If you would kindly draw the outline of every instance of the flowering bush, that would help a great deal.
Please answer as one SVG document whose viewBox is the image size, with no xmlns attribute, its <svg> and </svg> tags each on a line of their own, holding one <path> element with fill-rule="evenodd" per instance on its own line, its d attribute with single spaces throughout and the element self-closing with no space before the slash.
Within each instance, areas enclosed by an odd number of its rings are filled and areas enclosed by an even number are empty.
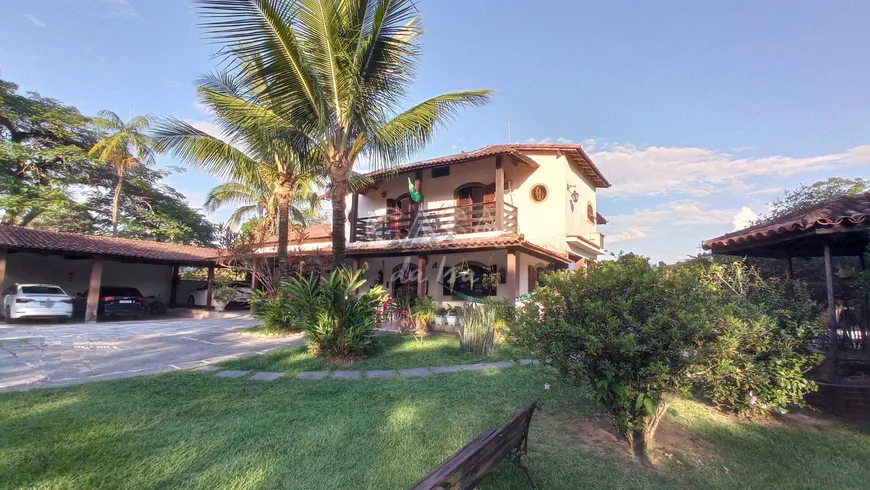
<svg viewBox="0 0 870 490">
<path fill-rule="evenodd" d="M 290 306 L 291 299 L 289 294 L 284 287 L 273 293 L 259 290 L 253 292 L 251 296 L 251 309 L 253 316 L 260 319 L 265 329 L 270 330 L 298 331 L 303 329 L 304 321 L 295 315 Z"/>
</svg>

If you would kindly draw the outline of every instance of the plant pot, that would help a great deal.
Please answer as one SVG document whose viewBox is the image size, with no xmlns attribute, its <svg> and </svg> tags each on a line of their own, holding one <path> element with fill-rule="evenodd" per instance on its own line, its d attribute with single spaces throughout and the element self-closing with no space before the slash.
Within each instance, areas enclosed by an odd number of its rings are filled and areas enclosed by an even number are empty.
<svg viewBox="0 0 870 490">
<path fill-rule="evenodd" d="M 448 315 L 446 317 L 448 327 L 449 326 L 456 326 L 458 317 L 456 316 Z"/>
<path fill-rule="evenodd" d="M 227 305 L 228 304 L 224 302 L 214 301 L 213 300 L 212 305 L 214 307 L 214 311 L 216 311 L 220 312 L 224 311 Z"/>
<path fill-rule="evenodd" d="M 439 326 L 441 326 L 445 324 L 445 316 L 440 315 L 436 315 L 435 320 L 435 324 Z"/>
</svg>

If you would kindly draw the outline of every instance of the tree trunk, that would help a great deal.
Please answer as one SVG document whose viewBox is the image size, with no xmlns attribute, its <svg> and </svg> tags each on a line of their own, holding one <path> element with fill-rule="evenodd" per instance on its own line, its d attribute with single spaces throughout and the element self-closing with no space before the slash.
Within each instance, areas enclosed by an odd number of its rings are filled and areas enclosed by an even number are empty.
<svg viewBox="0 0 870 490">
<path fill-rule="evenodd" d="M 287 267 L 289 238 L 289 220 L 290 194 L 288 193 L 279 191 L 277 198 L 278 204 L 278 229 L 277 260 L 276 267 L 278 273 L 274 276 L 278 279 L 285 279 L 288 271 Z"/>
<path fill-rule="evenodd" d="M 332 255 L 333 269 L 343 265 L 345 259 L 346 251 L 345 223 L 346 219 L 346 203 L 345 199 L 349 185 L 346 174 L 333 176 L 331 201 L 332 205 Z"/>
<path fill-rule="evenodd" d="M 123 180 L 123 171 L 119 168 L 117 172 L 117 183 L 114 192 L 113 206 L 112 217 L 112 235 L 113 237 L 117 235 L 117 230 L 119 210 L 119 205 L 122 186 Z"/>
<path fill-rule="evenodd" d="M 645 418 L 643 427 L 638 429 L 633 432 L 626 435 L 629 447 L 635 457 L 643 461 L 649 462 L 654 448 L 654 439 L 657 428 L 660 422 L 664 417 L 670 405 L 677 397 L 672 394 L 663 394 L 653 413 Z"/>
</svg>

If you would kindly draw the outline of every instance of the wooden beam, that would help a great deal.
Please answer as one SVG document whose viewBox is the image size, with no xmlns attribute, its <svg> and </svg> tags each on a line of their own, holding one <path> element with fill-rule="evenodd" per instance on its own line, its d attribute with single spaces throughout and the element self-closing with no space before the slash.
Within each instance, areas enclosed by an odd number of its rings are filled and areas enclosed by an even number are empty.
<svg viewBox="0 0 870 490">
<path fill-rule="evenodd" d="M 89 323 L 94 323 L 97 321 L 100 296 L 101 283 L 103 267 L 103 257 L 94 257 L 92 261 L 91 275 L 90 275 L 86 309 L 85 317 L 85 321 Z"/>
<path fill-rule="evenodd" d="M 507 252 L 506 277 L 507 293 L 507 299 L 513 304 L 517 296 L 517 284 L 518 276 L 517 272 L 518 268 L 518 257 L 516 251 L 510 248 Z"/>
<path fill-rule="evenodd" d="M 4 285 L 7 261 L 7 249 L 0 249 L 0 290 L 5 289 Z"/>
<path fill-rule="evenodd" d="M 829 358 L 832 370 L 831 379 L 832 382 L 837 382 L 839 377 L 838 366 L 838 331 L 836 317 L 836 307 L 834 290 L 833 267 L 831 247 L 830 242 L 824 242 L 824 256 L 827 294 L 828 308 L 828 317 L 830 336 L 830 347 Z"/>
<path fill-rule="evenodd" d="M 502 159 L 502 155 L 497 155 L 496 158 L 495 185 L 495 208 L 496 228 L 499 232 L 504 229 L 504 188 L 505 182 L 504 175 L 504 171 Z"/>
<path fill-rule="evenodd" d="M 870 301 L 868 301 L 868 296 L 866 289 L 862 289 L 862 299 L 863 337 L 865 344 L 865 348 L 870 347 L 867 344 L 867 338 L 870 333 Z M 859 254 L 858 256 L 860 271 L 863 273 L 867 272 L 864 254 Z"/>
<path fill-rule="evenodd" d="M 350 229 L 349 242 L 353 242 L 356 240 L 359 202 L 359 193 L 355 192 L 352 195 L 350 214 Z"/>
<path fill-rule="evenodd" d="M 794 279 L 793 265 L 793 261 L 791 256 L 788 256 L 786 260 L 787 260 L 786 265 L 786 275 L 787 279 L 791 280 Z"/>
<path fill-rule="evenodd" d="M 426 270 L 428 261 L 427 256 L 423 255 L 418 255 L 417 274 L 417 294 L 418 298 L 424 298 L 427 294 L 427 283 Z"/>
<path fill-rule="evenodd" d="M 180 281 L 179 270 L 179 266 L 175 265 L 172 269 L 172 272 L 169 303 L 169 308 L 174 308 L 177 306 L 176 301 L 177 292 Z"/>
<path fill-rule="evenodd" d="M 214 266 L 212 265 L 208 267 L 207 282 L 206 305 L 206 310 L 213 310 L 213 294 L 214 272 Z"/>
</svg>

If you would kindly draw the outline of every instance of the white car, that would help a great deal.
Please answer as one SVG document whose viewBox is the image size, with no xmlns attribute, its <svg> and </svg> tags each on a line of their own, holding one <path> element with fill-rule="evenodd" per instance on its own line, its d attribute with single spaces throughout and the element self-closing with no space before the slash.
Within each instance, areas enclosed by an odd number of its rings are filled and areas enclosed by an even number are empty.
<svg viewBox="0 0 870 490">
<path fill-rule="evenodd" d="M 232 303 L 245 307 L 249 306 L 250 302 L 250 296 L 253 292 L 249 285 L 244 283 L 230 283 L 225 285 L 236 290 L 236 296 Z M 191 307 L 198 306 L 206 306 L 207 284 L 204 284 L 191 293 L 189 296 L 187 304 Z M 213 290 L 220 286 L 213 285 Z"/>
<path fill-rule="evenodd" d="M 2 291 L 2 313 L 7 323 L 24 318 L 51 318 L 65 320 L 71 318 L 73 311 L 73 299 L 59 286 L 48 284 L 13 284 Z"/>
</svg>

